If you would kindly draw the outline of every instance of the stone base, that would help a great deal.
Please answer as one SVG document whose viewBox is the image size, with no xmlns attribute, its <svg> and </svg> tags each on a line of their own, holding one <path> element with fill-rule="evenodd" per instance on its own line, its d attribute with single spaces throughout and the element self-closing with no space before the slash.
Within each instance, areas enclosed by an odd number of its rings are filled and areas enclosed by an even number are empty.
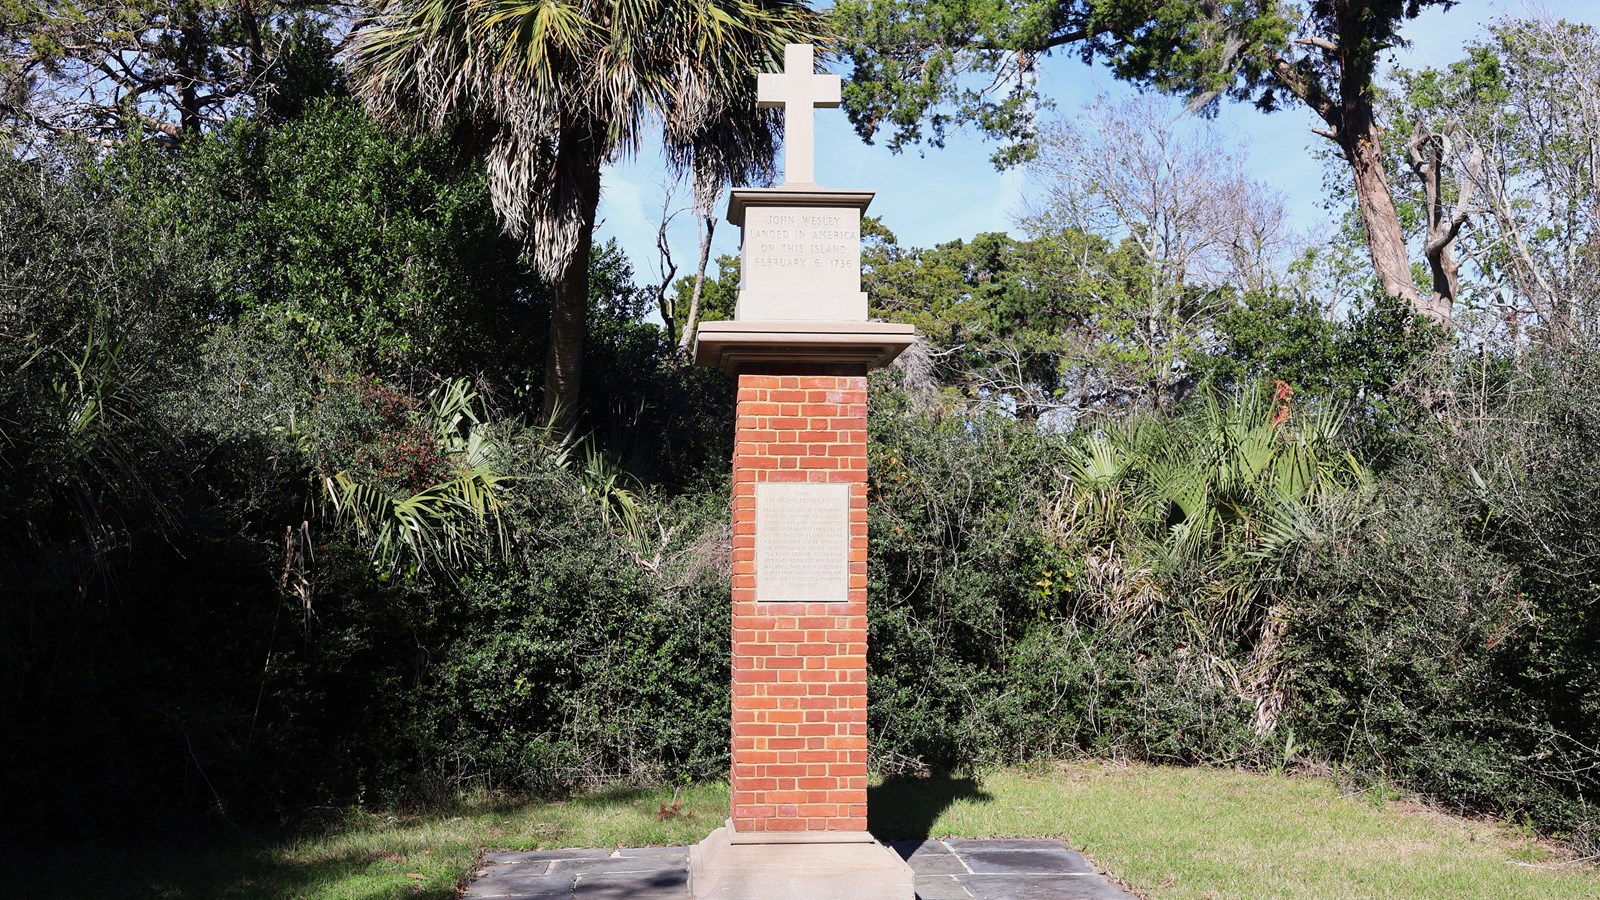
<svg viewBox="0 0 1600 900">
<path fill-rule="evenodd" d="M 890 900 L 915 900 L 915 877 L 913 870 L 899 855 L 864 832 L 838 833 L 736 834 L 730 824 L 716 830 L 689 851 L 689 892 L 693 900 Z"/>
</svg>

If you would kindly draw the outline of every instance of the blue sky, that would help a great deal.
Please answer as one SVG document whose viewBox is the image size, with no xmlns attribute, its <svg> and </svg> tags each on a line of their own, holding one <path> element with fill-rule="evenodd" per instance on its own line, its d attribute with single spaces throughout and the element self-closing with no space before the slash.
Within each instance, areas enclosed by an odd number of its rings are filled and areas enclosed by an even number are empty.
<svg viewBox="0 0 1600 900">
<path fill-rule="evenodd" d="M 881 146 L 868 146 L 855 136 L 842 110 L 816 110 L 817 182 L 828 187 L 877 191 L 869 214 L 879 215 L 905 246 L 926 246 L 987 231 L 1012 231 L 1029 187 L 1023 170 L 996 172 L 988 160 L 993 147 L 972 134 L 951 135 L 944 149 L 909 150 L 896 156 Z M 1313 151 L 1327 142 L 1309 132 L 1315 118 L 1299 107 L 1268 115 L 1246 105 L 1225 104 L 1216 120 L 1187 126 L 1217 129 L 1224 143 L 1245 159 L 1251 176 L 1282 191 L 1293 227 L 1314 237 L 1325 232 L 1321 165 Z M 617 239 L 635 266 L 636 282 L 642 285 L 660 281 L 655 240 L 670 180 L 655 149 L 648 146 L 639 157 L 610 166 L 604 174 L 599 237 Z M 1429 11 L 1404 29 L 1413 46 L 1394 55 L 1397 64 L 1411 68 L 1443 65 L 1461 58 L 1463 45 L 1484 35 L 1484 25 L 1502 17 L 1527 15 L 1530 7 L 1520 2 L 1465 0 L 1448 12 Z M 1131 91 L 1100 69 L 1090 68 L 1069 55 L 1057 55 L 1040 67 L 1041 91 L 1056 103 L 1051 115 L 1070 116 L 1098 96 L 1123 97 Z M 680 275 L 692 274 L 697 241 L 692 216 L 684 211 L 668 234 Z M 1568 21 L 1600 23 L 1600 4 L 1592 0 L 1552 0 L 1541 7 Z M 712 254 L 737 252 L 737 229 L 722 221 L 717 230 Z M 672 209 L 688 203 L 687 191 L 680 191 Z M 1175 117 L 1182 105 L 1174 101 Z"/>
</svg>

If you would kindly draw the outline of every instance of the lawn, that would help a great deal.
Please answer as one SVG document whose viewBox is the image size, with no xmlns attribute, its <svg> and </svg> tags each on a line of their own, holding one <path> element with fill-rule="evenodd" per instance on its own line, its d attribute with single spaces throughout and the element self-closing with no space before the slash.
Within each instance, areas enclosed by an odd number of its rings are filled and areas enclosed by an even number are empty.
<svg viewBox="0 0 1600 900">
<path fill-rule="evenodd" d="M 1600 898 L 1600 868 L 1567 860 L 1571 855 L 1506 825 L 1451 816 L 1415 804 L 1347 794 L 1326 779 L 1255 774 L 1212 769 L 1087 764 L 1061 765 L 1039 773 L 1002 772 L 977 781 L 947 781 L 938 798 L 928 798 L 928 785 L 891 783 L 877 787 L 874 828 L 879 835 L 925 831 L 936 836 L 1047 836 L 1061 838 L 1129 885 L 1153 898 L 1496 898 Z"/>
<path fill-rule="evenodd" d="M 979 781 L 965 778 L 892 781 L 872 787 L 872 827 L 881 836 L 1059 836 L 1150 898 L 1463 898 L 1600 898 L 1600 871 L 1514 828 L 1454 817 L 1412 804 L 1343 793 L 1328 780 L 1209 770 L 1090 764 L 994 773 Z M 2 863 L 6 896 L 184 898 L 450 898 L 481 847 L 516 849 L 692 844 L 721 822 L 727 807 L 726 785 L 700 785 L 680 793 L 681 811 L 663 821 L 658 815 L 672 790 L 621 790 L 558 802 L 473 802 L 445 812 L 407 816 L 354 812 L 313 836 L 287 841 L 251 840 L 235 833 L 9 855 Z"/>
</svg>

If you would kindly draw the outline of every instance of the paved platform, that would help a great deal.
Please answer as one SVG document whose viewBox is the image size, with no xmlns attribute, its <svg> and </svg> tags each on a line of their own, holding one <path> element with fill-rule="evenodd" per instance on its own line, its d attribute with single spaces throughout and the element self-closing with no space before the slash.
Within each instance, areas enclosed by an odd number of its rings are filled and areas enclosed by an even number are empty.
<svg viewBox="0 0 1600 900">
<path fill-rule="evenodd" d="M 1131 895 L 1097 872 L 1092 863 L 1057 840 L 938 840 L 894 841 L 889 844 L 915 871 L 918 900 L 1130 900 Z M 564 897 L 652 900 L 685 900 L 688 896 L 688 848 L 682 847 L 611 850 L 589 849 L 488 853 L 464 896 L 502 900 L 529 900 Z"/>
</svg>

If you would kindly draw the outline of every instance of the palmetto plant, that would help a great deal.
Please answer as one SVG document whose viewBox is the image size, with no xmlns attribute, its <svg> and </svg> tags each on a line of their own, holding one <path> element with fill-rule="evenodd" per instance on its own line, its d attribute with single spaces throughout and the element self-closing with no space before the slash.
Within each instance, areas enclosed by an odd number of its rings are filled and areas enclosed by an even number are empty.
<svg viewBox="0 0 1600 900">
<path fill-rule="evenodd" d="M 754 73 L 776 67 L 786 43 L 816 41 L 823 31 L 821 17 L 794 0 L 383 0 L 356 30 L 351 58 L 357 89 L 378 118 L 455 138 L 469 150 L 486 153 L 492 199 L 510 234 L 524 238 L 535 270 L 556 287 L 545 382 L 544 417 L 576 406 L 587 303 L 587 266 L 604 162 L 637 150 L 651 126 L 658 125 L 669 165 L 694 176 L 697 204 L 706 209 L 731 179 L 769 179 L 776 118 L 756 110 Z"/>
<path fill-rule="evenodd" d="M 1175 420 L 1147 420 L 1113 426 L 1089 436 L 1068 453 L 1071 481 L 1059 505 L 1058 526 L 1091 547 L 1088 583 L 1100 591 L 1099 606 L 1114 615 L 1144 617 L 1159 603 L 1188 627 L 1195 644 L 1218 676 L 1258 704 L 1257 728 L 1270 731 L 1281 697 L 1277 691 L 1278 645 L 1288 618 L 1272 587 L 1295 544 L 1311 531 L 1316 507 L 1325 499 L 1367 481 L 1365 468 L 1337 444 L 1343 413 L 1333 406 L 1312 410 L 1293 408 L 1291 392 L 1281 382 L 1275 391 L 1245 390 L 1227 399 L 1211 397 L 1203 408 Z M 1240 667 L 1229 648 L 1248 648 L 1250 658 Z M 1095 577 L 1102 570 L 1116 577 Z"/>
<path fill-rule="evenodd" d="M 57 547 L 54 566 L 70 568 L 84 581 L 108 578 L 112 570 L 106 559 L 112 551 L 127 548 L 138 531 L 166 532 L 174 526 L 168 492 L 176 472 L 164 471 L 171 462 L 163 452 L 168 437 L 159 418 L 151 414 L 141 390 L 148 390 L 148 371 L 128 354 L 129 333 L 136 324 L 118 316 L 108 303 L 96 297 L 76 347 L 48 346 L 29 333 L 18 344 L 6 399 L 11 405 L 0 412 L 0 544 L 17 538 L 37 548 Z"/>
<path fill-rule="evenodd" d="M 1367 473 L 1352 455 L 1336 446 L 1343 411 L 1333 407 L 1300 411 L 1291 417 L 1288 394 L 1281 391 L 1273 395 L 1258 391 L 1240 393 L 1226 404 L 1212 397 L 1202 415 L 1187 421 L 1151 458 L 1146 472 L 1166 528 L 1165 545 L 1175 564 L 1193 564 L 1212 552 L 1227 560 L 1242 557 L 1271 564 L 1306 527 L 1308 505 L 1328 494 L 1365 479 Z"/>
<path fill-rule="evenodd" d="M 636 546 L 644 542 L 646 505 L 632 486 L 638 483 L 618 458 L 602 448 L 594 435 L 583 436 L 573 429 L 561 427 L 559 413 L 534 430 L 536 450 L 549 470 L 564 473 L 588 502 L 596 509 L 607 526 L 616 530 Z"/>
<path fill-rule="evenodd" d="M 1336 408 L 1292 409 L 1291 394 L 1282 388 L 1274 393 L 1245 390 L 1226 400 L 1212 396 L 1201 410 L 1171 421 L 1146 420 L 1115 425 L 1094 433 L 1070 450 L 1067 463 L 1073 481 L 1063 498 L 1067 521 L 1073 529 L 1113 528 L 1129 537 L 1140 535 L 1152 561 L 1175 567 L 1222 565 L 1242 560 L 1272 563 L 1306 527 L 1308 507 L 1324 496 L 1365 480 L 1366 472 L 1353 456 L 1337 447 L 1343 412 Z"/>
<path fill-rule="evenodd" d="M 585 495 L 598 509 L 607 525 L 617 529 L 635 545 L 642 543 L 644 534 L 643 506 L 637 494 L 627 486 L 630 476 L 614 456 L 606 453 L 590 441 L 585 443 L 585 452 L 581 467 L 575 472 Z"/>
<path fill-rule="evenodd" d="M 495 470 L 495 446 L 474 407 L 478 398 L 465 378 L 443 384 L 430 395 L 428 421 L 441 458 L 451 471 L 451 477 L 409 495 L 343 470 L 323 478 L 324 493 L 339 519 L 351 525 L 371 552 L 375 565 L 386 571 L 401 571 L 413 576 L 434 568 L 448 574 L 485 545 L 503 548 L 507 542 L 500 515 L 500 488 L 510 477 Z"/>
</svg>

